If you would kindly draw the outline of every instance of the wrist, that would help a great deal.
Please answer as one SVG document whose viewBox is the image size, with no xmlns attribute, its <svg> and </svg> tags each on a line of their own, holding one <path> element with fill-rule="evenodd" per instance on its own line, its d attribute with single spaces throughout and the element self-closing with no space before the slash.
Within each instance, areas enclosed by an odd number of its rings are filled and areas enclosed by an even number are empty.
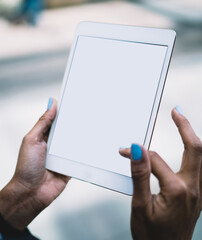
<svg viewBox="0 0 202 240">
<path fill-rule="evenodd" d="M 18 230 L 24 230 L 31 221 L 41 212 L 41 208 L 37 207 L 39 206 L 34 201 L 33 193 L 27 188 L 26 188 L 19 183 L 13 179 L 0 191 L 0 213 L 2 216 L 10 225 Z"/>
</svg>

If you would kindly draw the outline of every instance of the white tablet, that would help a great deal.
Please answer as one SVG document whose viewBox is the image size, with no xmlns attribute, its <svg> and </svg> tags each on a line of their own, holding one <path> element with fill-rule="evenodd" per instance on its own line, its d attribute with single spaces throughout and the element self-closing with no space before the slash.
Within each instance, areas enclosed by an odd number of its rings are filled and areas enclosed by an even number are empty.
<svg viewBox="0 0 202 240">
<path fill-rule="evenodd" d="M 66 175 L 132 196 L 133 191 L 130 167 L 130 160 L 124 158 L 119 155 L 119 147 L 124 146 L 130 147 L 131 143 L 139 143 L 148 148 L 150 143 L 155 122 L 164 86 L 176 34 L 170 30 L 109 24 L 85 22 L 81 22 L 78 26 L 74 42 L 70 54 L 63 82 L 61 94 L 59 101 L 57 115 L 51 129 L 48 141 L 46 168 L 53 171 Z"/>
</svg>

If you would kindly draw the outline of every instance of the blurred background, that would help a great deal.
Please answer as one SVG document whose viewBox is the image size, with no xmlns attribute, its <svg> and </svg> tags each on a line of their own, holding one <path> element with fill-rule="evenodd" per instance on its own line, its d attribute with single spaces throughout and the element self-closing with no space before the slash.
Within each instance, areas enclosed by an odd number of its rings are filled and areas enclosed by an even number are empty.
<svg viewBox="0 0 202 240">
<path fill-rule="evenodd" d="M 171 109 L 177 105 L 181 107 L 185 116 L 189 119 L 198 135 L 202 139 L 202 113 L 201 109 L 202 99 L 202 2 L 198 0 L 136 0 L 127 1 L 59 0 L 33 1 L 11 0 L 0 0 L 0 117 L 0 145 L 1 159 L 0 174 L 1 178 L 0 185 L 1 189 L 8 182 L 13 175 L 22 138 L 32 127 L 46 109 L 49 97 L 58 97 L 69 52 L 77 24 L 81 21 L 92 21 L 175 29 L 177 33 L 177 39 L 164 93 L 152 141 L 151 149 L 156 151 L 164 158 L 174 171 L 179 170 L 183 148 L 178 132 L 170 117 Z M 57 200 L 34 220 L 30 225 L 31 232 L 43 240 L 63 240 L 67 239 L 76 240 L 116 240 L 131 240 L 129 225 L 131 197 L 126 196 L 80 181 L 72 179 L 65 190 Z M 202 239 L 202 216 L 198 222 L 193 239 L 197 240 Z M 154 177 L 151 180 L 153 192 L 158 192 L 158 183 Z"/>
</svg>

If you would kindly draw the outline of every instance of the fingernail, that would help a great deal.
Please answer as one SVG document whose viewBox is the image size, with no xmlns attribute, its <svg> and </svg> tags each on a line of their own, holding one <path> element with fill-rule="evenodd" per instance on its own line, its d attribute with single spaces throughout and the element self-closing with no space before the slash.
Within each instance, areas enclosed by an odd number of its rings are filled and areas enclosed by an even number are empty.
<svg viewBox="0 0 202 240">
<path fill-rule="evenodd" d="M 53 99 L 51 98 L 49 98 L 48 107 L 47 105 L 47 109 L 48 111 L 51 107 L 53 103 Z"/>
<path fill-rule="evenodd" d="M 127 149 L 128 147 L 123 146 L 118 149 Z"/>
<path fill-rule="evenodd" d="M 175 107 L 175 108 L 178 113 L 182 115 L 183 115 L 181 108 L 178 106 Z"/>
<path fill-rule="evenodd" d="M 141 146 L 140 146 L 136 144 L 132 144 L 131 147 L 131 155 L 133 160 L 136 161 L 140 160 L 142 157 L 142 150 Z"/>
</svg>

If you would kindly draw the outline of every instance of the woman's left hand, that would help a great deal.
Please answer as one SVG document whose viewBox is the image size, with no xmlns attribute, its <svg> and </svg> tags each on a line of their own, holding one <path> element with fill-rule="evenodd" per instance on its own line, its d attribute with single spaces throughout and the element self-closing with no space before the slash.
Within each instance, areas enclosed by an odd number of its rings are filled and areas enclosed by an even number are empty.
<svg viewBox="0 0 202 240">
<path fill-rule="evenodd" d="M 17 229 L 22 230 L 44 209 L 63 191 L 70 178 L 66 176 L 62 175 L 46 170 L 45 165 L 47 146 L 46 142 L 48 137 L 50 128 L 55 117 L 57 109 L 57 105 L 54 99 L 52 105 L 44 114 L 29 133 L 24 138 L 21 146 L 17 165 L 15 173 L 12 179 L 4 189 L 0 193 L 0 213 L 8 223 Z"/>
</svg>

